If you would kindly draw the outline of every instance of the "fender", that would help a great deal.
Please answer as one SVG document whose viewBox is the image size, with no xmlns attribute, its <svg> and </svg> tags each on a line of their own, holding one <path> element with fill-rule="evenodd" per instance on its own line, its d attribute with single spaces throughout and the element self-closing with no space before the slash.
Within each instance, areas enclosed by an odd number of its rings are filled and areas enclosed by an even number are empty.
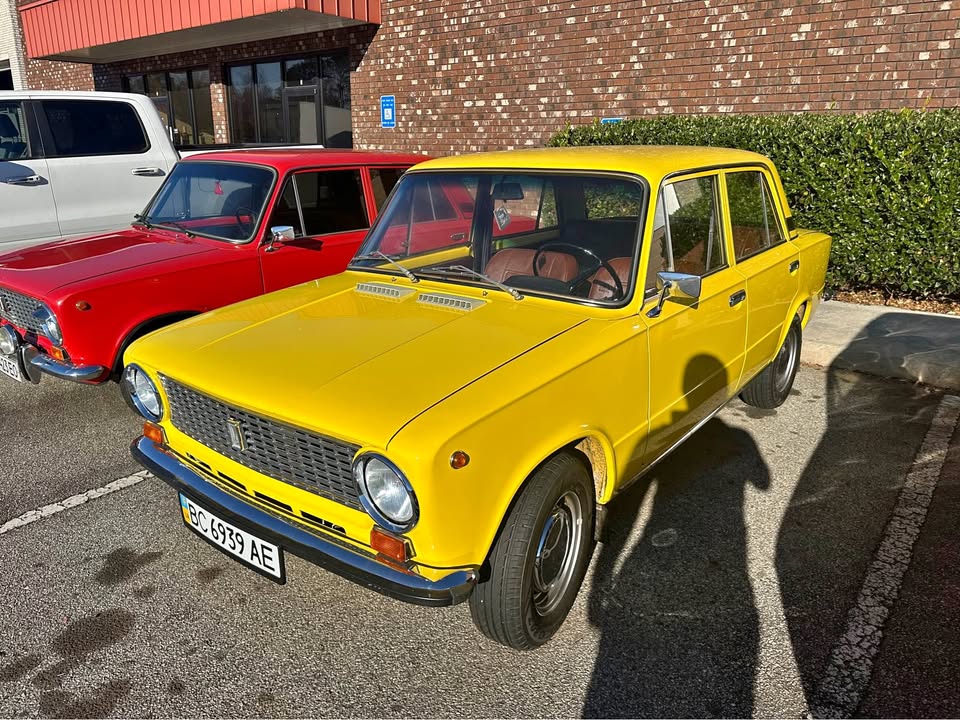
<svg viewBox="0 0 960 720">
<path fill-rule="evenodd" d="M 114 358 L 112 365 L 114 377 L 119 377 L 119 373 L 123 371 L 123 357 L 127 349 L 132 342 L 148 333 L 200 314 L 202 311 L 190 310 L 185 310 L 167 313 L 144 320 L 126 332 Z"/>
</svg>

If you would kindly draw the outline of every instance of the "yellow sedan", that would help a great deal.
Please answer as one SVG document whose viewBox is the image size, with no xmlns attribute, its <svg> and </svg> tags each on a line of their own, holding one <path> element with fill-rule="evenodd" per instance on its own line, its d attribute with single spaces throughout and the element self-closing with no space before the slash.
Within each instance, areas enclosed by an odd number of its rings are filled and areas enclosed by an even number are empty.
<svg viewBox="0 0 960 720">
<path fill-rule="evenodd" d="M 148 335 L 126 352 L 125 395 L 147 421 L 132 451 L 141 463 L 176 488 L 184 523 L 219 549 L 273 580 L 286 581 L 285 552 L 296 554 L 377 591 L 417 604 L 446 605 L 468 600 L 475 623 L 488 637 L 517 649 L 537 648 L 557 631 L 574 601 L 589 563 L 603 506 L 670 452 L 736 395 L 752 405 L 772 409 L 787 400 L 798 365 L 802 332 L 821 298 L 831 238 L 794 227 L 780 179 L 770 160 L 754 153 L 712 148 L 596 147 L 467 155 L 425 162 L 402 177 L 347 272 L 221 309 Z M 283 227 L 261 239 L 284 253 Z"/>
</svg>

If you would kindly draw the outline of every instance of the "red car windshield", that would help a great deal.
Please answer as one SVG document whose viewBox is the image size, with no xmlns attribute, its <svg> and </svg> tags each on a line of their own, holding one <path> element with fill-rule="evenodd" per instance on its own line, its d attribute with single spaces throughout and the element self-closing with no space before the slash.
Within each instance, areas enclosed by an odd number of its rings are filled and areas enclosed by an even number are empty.
<svg viewBox="0 0 960 720">
<path fill-rule="evenodd" d="M 273 185 L 275 173 L 268 168 L 234 163 L 196 161 L 177 164 L 150 206 L 140 219 L 150 225 L 174 227 L 183 231 L 232 242 L 246 242 L 252 239 Z"/>
</svg>

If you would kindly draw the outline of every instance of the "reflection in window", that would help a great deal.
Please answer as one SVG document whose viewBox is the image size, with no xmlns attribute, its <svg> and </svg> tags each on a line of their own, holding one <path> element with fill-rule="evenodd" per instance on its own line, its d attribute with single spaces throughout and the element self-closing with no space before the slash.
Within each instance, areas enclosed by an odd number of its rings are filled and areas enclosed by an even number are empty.
<svg viewBox="0 0 960 720">
<path fill-rule="evenodd" d="M 270 63 L 260 63 L 256 65 L 256 79 L 257 99 L 259 115 L 259 137 L 258 142 L 268 143 L 285 142 L 281 113 L 282 115 L 281 92 L 282 88 L 280 63 L 275 61 Z"/>
<path fill-rule="evenodd" d="M 387 197 L 404 172 L 404 168 L 372 168 L 370 171 L 371 182 L 373 189 L 377 213 L 383 206 Z"/>
<path fill-rule="evenodd" d="M 784 241 L 773 207 L 769 189 L 764 180 L 762 173 L 753 171 L 727 173 L 726 177 L 728 198 L 735 255 L 738 260 Z"/>
<path fill-rule="evenodd" d="M 250 65 L 231 67 L 229 71 L 230 87 L 231 132 L 234 141 L 242 143 L 252 143 L 257 141 L 257 131 L 255 114 L 256 102 L 255 90 L 253 82 L 253 70 Z"/>
<path fill-rule="evenodd" d="M 725 265 L 726 261 L 716 202 L 716 175 L 675 182 L 665 186 L 661 192 L 656 208 L 650 260 L 646 287 L 648 291 L 656 288 L 656 272 L 671 271 L 702 276 Z"/>
</svg>

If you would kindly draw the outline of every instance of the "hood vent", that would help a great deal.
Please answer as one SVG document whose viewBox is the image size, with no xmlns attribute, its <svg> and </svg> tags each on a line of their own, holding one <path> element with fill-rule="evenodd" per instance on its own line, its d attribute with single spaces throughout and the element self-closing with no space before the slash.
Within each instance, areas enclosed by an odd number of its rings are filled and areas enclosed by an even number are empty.
<svg viewBox="0 0 960 720">
<path fill-rule="evenodd" d="M 467 312 L 474 310 L 485 303 L 481 300 L 459 296 L 437 293 L 421 293 L 418 298 L 418 303 L 421 303 L 456 310 Z"/>
<path fill-rule="evenodd" d="M 411 288 L 401 287 L 392 284 L 380 283 L 361 282 L 356 285 L 356 292 L 387 298 L 396 299 L 400 299 L 409 295 L 415 291 Z"/>
</svg>

